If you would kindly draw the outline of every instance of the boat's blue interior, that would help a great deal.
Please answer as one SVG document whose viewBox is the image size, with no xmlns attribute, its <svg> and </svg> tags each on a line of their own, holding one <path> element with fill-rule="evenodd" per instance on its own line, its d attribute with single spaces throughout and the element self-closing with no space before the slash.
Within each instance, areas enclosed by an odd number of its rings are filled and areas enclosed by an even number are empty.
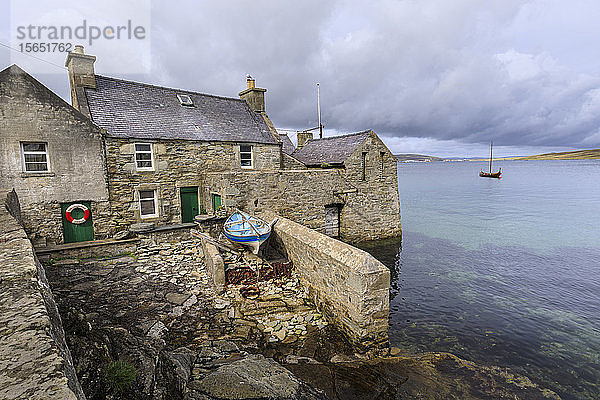
<svg viewBox="0 0 600 400">
<path fill-rule="evenodd" d="M 245 236 L 256 236 L 256 230 L 261 236 L 269 231 L 269 226 L 263 221 L 244 213 L 238 211 L 228 218 L 225 224 L 225 229 L 230 235 L 247 237 Z M 252 230 L 251 224 L 256 228 Z"/>
</svg>

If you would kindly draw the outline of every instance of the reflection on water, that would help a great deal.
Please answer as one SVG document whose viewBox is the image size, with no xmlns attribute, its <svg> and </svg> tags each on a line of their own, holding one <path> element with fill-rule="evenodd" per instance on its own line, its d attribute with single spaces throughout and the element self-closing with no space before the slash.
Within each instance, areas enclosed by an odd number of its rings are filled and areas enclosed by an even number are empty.
<svg viewBox="0 0 600 400">
<path fill-rule="evenodd" d="M 399 166 L 404 233 L 401 247 L 397 240 L 368 243 L 362 246 L 391 269 L 392 279 L 390 298 L 390 342 L 413 351 L 448 351 L 470 360 L 509 367 L 523 373 L 567 399 L 600 399 L 600 230 L 600 186 L 588 176 L 600 174 L 600 162 L 542 162 L 503 162 L 505 178 L 500 181 L 482 180 L 471 173 L 480 167 L 473 163 L 443 163 Z"/>
</svg>

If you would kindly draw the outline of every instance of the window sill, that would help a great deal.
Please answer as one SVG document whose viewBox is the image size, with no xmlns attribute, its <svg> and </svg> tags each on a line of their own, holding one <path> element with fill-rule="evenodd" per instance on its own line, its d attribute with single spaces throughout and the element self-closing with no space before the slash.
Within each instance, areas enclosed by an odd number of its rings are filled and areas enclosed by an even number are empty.
<svg viewBox="0 0 600 400">
<path fill-rule="evenodd" d="M 241 169 L 246 169 L 250 170 L 255 168 L 252 166 L 241 166 Z"/>
<path fill-rule="evenodd" d="M 134 171 L 139 172 L 155 172 L 155 169 L 153 168 L 151 169 L 137 169 Z"/>
<path fill-rule="evenodd" d="M 56 174 L 52 172 L 22 172 L 21 175 L 22 178 L 37 177 L 52 177 L 56 176 Z"/>
</svg>

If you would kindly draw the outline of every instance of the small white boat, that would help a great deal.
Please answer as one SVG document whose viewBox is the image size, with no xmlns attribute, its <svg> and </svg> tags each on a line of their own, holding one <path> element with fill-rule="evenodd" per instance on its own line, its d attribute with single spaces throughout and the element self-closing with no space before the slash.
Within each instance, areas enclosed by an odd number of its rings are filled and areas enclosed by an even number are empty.
<svg viewBox="0 0 600 400">
<path fill-rule="evenodd" d="M 237 210 L 224 222 L 224 235 L 230 240 L 237 243 L 251 247 L 254 254 L 258 253 L 261 244 L 268 239 L 271 233 L 272 227 L 277 222 L 277 218 L 269 224 L 259 218 L 251 216 L 248 214 L 241 211 Z"/>
</svg>

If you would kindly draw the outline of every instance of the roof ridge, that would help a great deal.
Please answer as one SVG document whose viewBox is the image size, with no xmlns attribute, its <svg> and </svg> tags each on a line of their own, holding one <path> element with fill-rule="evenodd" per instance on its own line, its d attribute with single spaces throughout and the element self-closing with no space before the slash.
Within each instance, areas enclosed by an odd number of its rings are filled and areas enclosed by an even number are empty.
<svg viewBox="0 0 600 400">
<path fill-rule="evenodd" d="M 192 94 L 202 96 L 210 97 L 219 99 L 236 101 L 241 102 L 246 101 L 238 98 L 222 96 L 210 94 L 189 90 L 171 87 L 167 86 L 163 86 L 142 82 L 141 82 L 119 78 L 110 77 L 102 75 L 96 74 L 94 76 L 104 79 L 131 84 L 153 88 L 170 90 L 187 94 Z"/>
<path fill-rule="evenodd" d="M 309 141 L 313 141 L 314 142 L 318 141 L 325 140 L 335 139 L 348 137 L 353 136 L 357 136 L 363 134 L 365 134 L 371 131 L 371 129 L 342 135 L 333 136 L 317 139 L 309 139 Z"/>
<path fill-rule="evenodd" d="M 43 89 L 48 96 L 47 99 L 67 109 L 71 115 L 89 125 L 95 130 L 99 130 L 102 128 L 92 120 L 77 109 L 39 80 L 15 63 L 14 63 L 0 71 L 0 76 L 16 73 L 21 77 L 34 85 Z"/>
<path fill-rule="evenodd" d="M 20 71 L 27 73 L 26 71 L 21 68 L 18 64 L 14 63 L 10 65 L 1 70 L 0 71 L 1 72 L 10 71 L 14 69 L 15 68 L 19 70 Z"/>
</svg>

